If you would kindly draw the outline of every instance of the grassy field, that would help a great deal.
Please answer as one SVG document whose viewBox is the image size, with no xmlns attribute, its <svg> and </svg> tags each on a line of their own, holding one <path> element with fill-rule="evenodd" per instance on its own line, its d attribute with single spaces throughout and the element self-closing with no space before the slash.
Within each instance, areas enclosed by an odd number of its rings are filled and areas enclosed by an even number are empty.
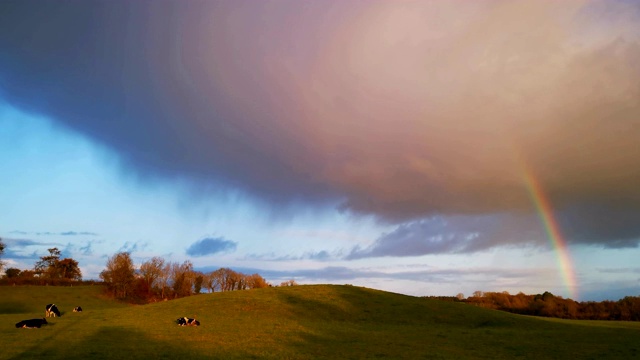
<svg viewBox="0 0 640 360">
<path fill-rule="evenodd" d="M 527 317 L 489 310 L 468 305 L 402 295 L 353 286 L 309 285 L 199 295 L 172 301 L 140 306 L 124 305 L 101 297 L 99 286 L 67 287 L 0 287 L 0 359 L 44 358 L 53 359 L 241 359 L 377 359 L 627 359 L 640 358 L 640 323 L 573 321 Z M 14 324 L 20 320 L 43 316 L 45 304 L 55 302 L 63 313 L 61 318 L 51 319 L 50 324 L 40 329 L 15 329 Z M 181 316 L 196 317 L 203 324 L 199 327 L 179 327 L 173 321 Z M 71 313 L 74 306 L 82 306 L 85 312 Z"/>
</svg>

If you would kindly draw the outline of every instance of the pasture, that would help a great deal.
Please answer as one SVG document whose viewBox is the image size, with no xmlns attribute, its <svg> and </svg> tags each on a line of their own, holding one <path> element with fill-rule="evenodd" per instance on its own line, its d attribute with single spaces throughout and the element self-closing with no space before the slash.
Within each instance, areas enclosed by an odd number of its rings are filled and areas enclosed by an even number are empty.
<svg viewBox="0 0 640 360">
<path fill-rule="evenodd" d="M 314 359 L 368 359 L 377 358 L 400 359 L 625 359 L 640 358 L 640 323 L 568 321 L 527 317 L 462 304 L 409 296 L 352 286 L 320 285 L 305 285 L 199 295 L 171 301 L 135 306 L 122 304 L 102 297 L 99 286 L 59 287 L 0 287 L 0 359 L 46 358 L 53 359 Z M 55 302 L 63 314 L 61 318 L 48 319 L 50 324 L 39 329 L 15 329 L 14 324 L 20 320 L 44 316 L 44 305 Z M 173 321 L 182 316 L 195 317 L 203 324 L 199 327 L 179 327 Z M 71 311 L 76 306 L 83 306 L 84 312 L 75 314 Z"/>
</svg>

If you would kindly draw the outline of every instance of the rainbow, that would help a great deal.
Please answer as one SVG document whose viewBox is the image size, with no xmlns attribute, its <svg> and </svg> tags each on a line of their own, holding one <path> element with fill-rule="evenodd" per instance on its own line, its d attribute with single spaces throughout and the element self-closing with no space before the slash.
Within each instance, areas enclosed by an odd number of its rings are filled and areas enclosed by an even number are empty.
<svg viewBox="0 0 640 360">
<path fill-rule="evenodd" d="M 570 254 L 565 240 L 561 233 L 560 228 L 553 215 L 553 210 L 550 201 L 543 190 L 541 185 L 525 162 L 521 161 L 526 188 L 534 204 L 548 236 L 550 242 L 556 253 L 557 257 L 558 265 L 561 271 L 563 280 L 571 298 L 575 300 L 577 297 L 577 285 L 575 272 Z"/>
</svg>

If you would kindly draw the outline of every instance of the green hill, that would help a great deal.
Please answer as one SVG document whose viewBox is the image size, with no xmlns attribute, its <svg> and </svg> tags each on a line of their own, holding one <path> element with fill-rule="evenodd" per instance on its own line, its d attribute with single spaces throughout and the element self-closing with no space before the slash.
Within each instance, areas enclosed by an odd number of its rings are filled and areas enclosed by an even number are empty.
<svg viewBox="0 0 640 360">
<path fill-rule="evenodd" d="M 640 323 L 567 321 L 520 316 L 462 304 L 409 296 L 352 286 L 305 285 L 208 294 L 141 306 L 128 306 L 101 297 L 99 286 L 65 287 L 0 287 L 0 356 L 4 359 L 44 358 L 53 359 L 202 359 L 206 358 L 233 359 L 261 358 L 282 359 L 353 359 L 370 358 L 409 359 L 507 359 L 522 358 L 541 359 L 640 358 Z M 14 324 L 23 319 L 43 316 L 45 305 L 50 302 L 57 303 L 65 316 L 49 320 L 51 324 L 40 329 L 15 329 Z M 199 327 L 179 327 L 173 321 L 182 316 L 196 317 L 203 324 Z M 71 308 L 80 305 L 86 310 L 82 313 L 72 313 Z"/>
</svg>

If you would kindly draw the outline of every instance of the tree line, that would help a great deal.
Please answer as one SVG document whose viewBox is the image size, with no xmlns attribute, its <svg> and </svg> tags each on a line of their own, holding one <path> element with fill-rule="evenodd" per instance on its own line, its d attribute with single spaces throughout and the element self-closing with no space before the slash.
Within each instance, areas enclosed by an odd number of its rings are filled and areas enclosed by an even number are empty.
<svg viewBox="0 0 640 360">
<path fill-rule="evenodd" d="M 194 270 L 192 262 L 188 260 L 181 263 L 167 261 L 161 257 L 155 257 L 143 262 L 137 270 L 128 252 L 120 252 L 115 254 L 107 260 L 106 269 L 100 273 L 100 277 L 107 286 L 107 290 L 113 297 L 138 302 L 145 302 L 189 296 L 199 294 L 204 290 L 210 292 L 229 291 L 262 288 L 271 286 L 260 274 L 244 274 L 228 268 L 222 268 L 209 272 L 202 272 Z M 295 281 L 290 281 L 280 285 L 294 285 Z"/>
<path fill-rule="evenodd" d="M 188 296 L 198 294 L 203 291 L 214 292 L 251 289 L 271 286 L 260 274 L 244 274 L 225 267 L 209 272 L 195 271 L 192 263 L 188 260 L 181 263 L 167 261 L 160 257 L 154 257 L 144 262 L 137 269 L 129 253 L 120 251 L 108 259 L 105 268 L 98 276 L 106 286 L 108 293 L 117 298 L 140 303 Z M 56 247 L 48 249 L 48 254 L 36 261 L 32 269 L 20 269 L 12 267 L 5 269 L 5 276 L 0 280 L 0 284 L 9 285 L 70 285 L 84 283 L 99 283 L 92 280 L 82 282 L 82 274 L 77 261 L 71 258 L 61 258 L 61 251 Z M 0 237 L 0 259 L 4 253 L 5 245 Z M 284 286 L 297 285 L 293 279 L 279 285 Z M 0 270 L 4 268 L 5 263 L 0 260 Z"/>
<path fill-rule="evenodd" d="M 47 250 L 49 254 L 41 257 L 34 265 L 33 269 L 20 269 L 11 267 L 5 269 L 5 278 L 1 280 L 6 283 L 16 284 L 49 285 L 65 285 L 77 282 L 82 280 L 82 274 L 77 261 L 71 258 L 65 258 L 61 259 L 61 251 L 55 247 Z M 0 239 L 0 255 L 3 254 L 5 246 Z M 0 269 L 4 268 L 4 263 L 0 262 Z"/>
<path fill-rule="evenodd" d="M 617 301 L 604 301 L 598 302 L 592 301 L 580 302 L 556 296 L 549 292 L 533 295 L 526 295 L 522 293 L 511 295 L 507 292 L 486 292 L 476 291 L 473 295 L 465 299 L 460 293 L 457 297 L 451 297 L 451 301 L 459 301 L 487 308 L 501 310 L 519 314 L 528 315 L 569 319 L 592 320 L 611 320 L 640 321 L 640 296 L 627 296 Z"/>
</svg>

